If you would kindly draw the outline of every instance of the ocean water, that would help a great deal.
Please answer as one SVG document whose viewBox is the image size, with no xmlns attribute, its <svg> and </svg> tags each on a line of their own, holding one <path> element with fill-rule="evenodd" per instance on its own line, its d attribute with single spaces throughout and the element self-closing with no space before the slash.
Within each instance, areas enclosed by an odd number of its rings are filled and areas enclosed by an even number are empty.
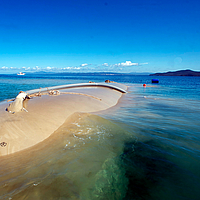
<svg viewBox="0 0 200 200">
<path fill-rule="evenodd" d="M 0 199 L 72 199 L 91 200 L 95 199 L 110 200 L 144 200 L 168 199 L 173 200 L 196 200 L 200 199 L 200 81 L 200 77 L 157 77 L 160 84 L 151 84 L 151 76 L 115 75 L 68 74 L 64 75 L 46 74 L 26 74 L 25 76 L 7 75 L 0 75 L 0 101 L 13 98 L 22 90 L 24 91 L 36 88 L 90 81 L 102 82 L 108 79 L 128 85 L 128 93 L 121 98 L 117 106 L 98 113 L 76 113 L 71 116 L 73 123 L 69 123 L 68 120 L 45 141 L 26 151 L 22 151 L 8 156 L 1 157 L 0 168 Z M 148 87 L 143 87 L 144 82 Z"/>
</svg>

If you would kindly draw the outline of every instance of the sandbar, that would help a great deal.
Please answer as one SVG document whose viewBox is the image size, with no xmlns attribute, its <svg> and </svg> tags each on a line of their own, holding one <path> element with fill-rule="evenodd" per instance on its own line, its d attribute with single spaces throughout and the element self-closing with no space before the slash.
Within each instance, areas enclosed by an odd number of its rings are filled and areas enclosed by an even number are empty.
<svg viewBox="0 0 200 200">
<path fill-rule="evenodd" d="M 70 116 L 76 112 L 80 112 L 89 113 L 96 112 L 108 109 L 116 105 L 118 101 L 124 92 L 111 88 L 102 85 L 93 85 L 91 88 L 87 83 L 82 87 L 70 87 L 63 89 L 59 89 L 59 95 L 49 95 L 48 93 L 41 95 L 36 96 L 24 101 L 25 108 L 26 109 L 15 113 L 6 112 L 6 108 L 9 106 L 10 102 L 0 102 L 0 156 L 3 156 L 23 150 L 33 146 L 43 141 L 56 131 L 65 121 Z M 122 91 L 128 89 L 125 85 L 117 83 L 109 83 L 107 84 L 116 87 L 121 88 Z"/>
</svg>

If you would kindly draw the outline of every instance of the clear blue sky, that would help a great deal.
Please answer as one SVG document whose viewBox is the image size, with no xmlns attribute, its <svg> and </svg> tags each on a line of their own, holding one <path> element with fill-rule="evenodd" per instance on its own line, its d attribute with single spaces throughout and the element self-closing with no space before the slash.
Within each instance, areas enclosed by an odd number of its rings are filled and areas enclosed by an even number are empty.
<svg viewBox="0 0 200 200">
<path fill-rule="evenodd" d="M 200 1 L 194 0 L 140 0 L 136 1 L 132 0 L 76 0 L 15 0 L 3 1 L 0 1 L 0 73 L 17 70 L 26 71 L 43 70 L 60 70 L 68 72 L 73 71 L 104 71 L 127 72 L 156 72 L 173 71 L 181 69 L 189 69 L 200 71 Z"/>
</svg>

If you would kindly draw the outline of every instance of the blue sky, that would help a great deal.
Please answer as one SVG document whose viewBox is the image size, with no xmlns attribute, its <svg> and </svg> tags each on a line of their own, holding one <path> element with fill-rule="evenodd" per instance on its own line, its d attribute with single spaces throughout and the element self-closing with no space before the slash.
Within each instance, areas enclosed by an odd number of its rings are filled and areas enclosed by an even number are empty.
<svg viewBox="0 0 200 200">
<path fill-rule="evenodd" d="M 103 71 L 124 72 L 156 72 L 173 71 L 181 69 L 189 69 L 200 71 L 200 2 L 196 0 L 142 0 L 138 1 L 130 0 L 56 0 L 11 0 L 0 2 L 0 73 L 4 73 L 18 71 L 40 71 L 38 70 L 73 72 Z"/>
</svg>

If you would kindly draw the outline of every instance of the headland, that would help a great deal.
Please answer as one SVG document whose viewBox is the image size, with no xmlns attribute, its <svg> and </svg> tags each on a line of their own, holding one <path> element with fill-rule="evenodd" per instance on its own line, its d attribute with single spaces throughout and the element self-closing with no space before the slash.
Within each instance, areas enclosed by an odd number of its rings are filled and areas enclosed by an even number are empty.
<svg viewBox="0 0 200 200">
<path fill-rule="evenodd" d="M 150 74 L 150 76 L 200 76 L 200 72 L 194 71 L 187 69 L 189 70 L 182 70 L 171 72 L 172 71 L 162 73 L 158 73 Z"/>
</svg>

